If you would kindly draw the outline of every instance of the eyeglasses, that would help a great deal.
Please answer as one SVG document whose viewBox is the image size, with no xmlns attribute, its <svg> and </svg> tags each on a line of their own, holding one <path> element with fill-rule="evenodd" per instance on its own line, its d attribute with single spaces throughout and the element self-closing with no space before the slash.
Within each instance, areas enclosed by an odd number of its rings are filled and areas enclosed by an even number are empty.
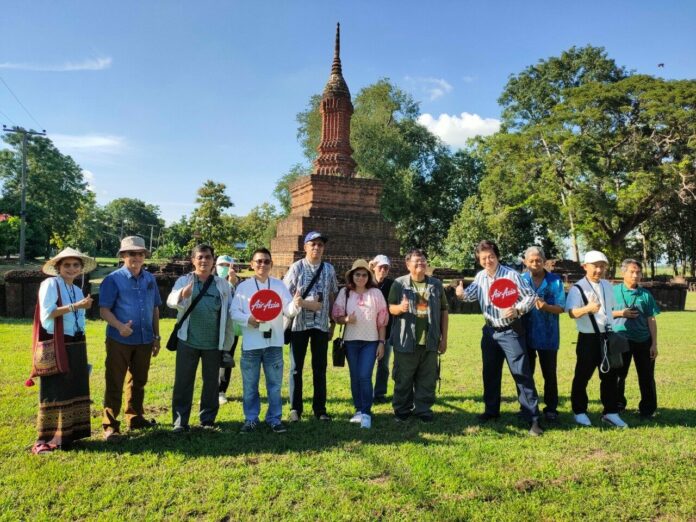
<svg viewBox="0 0 696 522">
<path fill-rule="evenodd" d="M 129 257 L 143 257 L 145 256 L 145 252 L 139 251 L 131 251 L 127 252 L 124 252 L 125 255 Z"/>
<path fill-rule="evenodd" d="M 253 263 L 260 266 L 261 265 L 270 265 L 272 261 L 270 260 L 272 259 L 265 258 L 264 259 L 260 259 L 252 260 L 252 264 Z"/>
<path fill-rule="evenodd" d="M 355 274 L 354 272 L 354 277 L 368 277 L 368 273 L 364 272 L 356 272 Z"/>
</svg>

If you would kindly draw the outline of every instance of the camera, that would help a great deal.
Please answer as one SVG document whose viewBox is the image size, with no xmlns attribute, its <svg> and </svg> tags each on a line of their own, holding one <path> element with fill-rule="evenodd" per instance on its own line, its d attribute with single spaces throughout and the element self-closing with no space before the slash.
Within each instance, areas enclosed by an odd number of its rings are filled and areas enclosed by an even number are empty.
<svg viewBox="0 0 696 522">
<path fill-rule="evenodd" d="M 264 331 L 263 334 L 263 338 L 266 339 L 270 339 L 272 336 L 272 331 L 268 330 L 270 331 Z"/>
<path fill-rule="evenodd" d="M 317 301 L 321 303 L 322 301 L 323 303 L 323 292 L 318 292 L 317 295 Z"/>
</svg>

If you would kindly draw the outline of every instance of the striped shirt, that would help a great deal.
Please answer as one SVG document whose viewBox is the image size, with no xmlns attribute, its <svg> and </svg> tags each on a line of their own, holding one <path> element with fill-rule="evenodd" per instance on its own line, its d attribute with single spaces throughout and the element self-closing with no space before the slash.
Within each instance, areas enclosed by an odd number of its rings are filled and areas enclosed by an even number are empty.
<svg viewBox="0 0 696 522">
<path fill-rule="evenodd" d="M 461 299 L 465 301 L 478 301 L 487 324 L 496 328 L 508 326 L 516 320 L 515 318 L 502 318 L 502 310 L 492 304 L 489 297 L 489 290 L 491 285 L 496 279 L 503 278 L 510 279 L 516 284 L 519 291 L 519 295 L 517 301 L 514 305 L 520 315 L 525 314 L 534 307 L 536 299 L 536 295 L 534 291 L 515 270 L 499 264 L 494 277 L 489 277 L 485 269 L 478 272 L 473 282 L 465 288 L 464 295 Z"/>
</svg>

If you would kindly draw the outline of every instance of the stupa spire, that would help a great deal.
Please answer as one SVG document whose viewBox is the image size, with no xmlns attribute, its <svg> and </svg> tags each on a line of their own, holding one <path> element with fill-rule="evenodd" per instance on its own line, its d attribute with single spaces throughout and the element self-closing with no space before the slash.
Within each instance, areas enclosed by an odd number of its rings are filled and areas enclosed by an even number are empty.
<svg viewBox="0 0 696 522">
<path fill-rule="evenodd" d="M 354 177 L 356 164 L 352 157 L 353 150 L 350 145 L 350 121 L 353 111 L 350 92 L 343 76 L 340 58 L 340 23 L 337 22 L 334 53 L 330 76 L 324 90 L 320 107 L 322 118 L 322 129 L 321 140 L 317 150 L 319 154 L 314 164 L 314 173 L 322 175 L 334 175 L 348 177 Z"/>
</svg>

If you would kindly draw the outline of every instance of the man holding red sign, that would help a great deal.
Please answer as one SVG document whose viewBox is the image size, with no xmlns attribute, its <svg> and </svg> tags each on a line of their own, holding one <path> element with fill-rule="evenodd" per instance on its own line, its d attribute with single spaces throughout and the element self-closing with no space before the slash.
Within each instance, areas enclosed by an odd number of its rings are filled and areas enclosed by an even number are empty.
<svg viewBox="0 0 696 522">
<path fill-rule="evenodd" d="M 282 411 L 281 390 L 283 371 L 283 358 L 282 349 L 284 337 L 283 316 L 294 317 L 299 310 L 298 302 L 299 296 L 294 300 L 281 280 L 269 276 L 272 266 L 271 252 L 264 248 L 258 248 L 252 255 L 251 267 L 254 271 L 254 276 L 238 284 L 231 307 L 232 320 L 242 327 L 242 352 L 240 362 L 243 386 L 243 408 L 245 420 L 240 433 L 252 433 L 259 425 L 260 398 L 258 389 L 261 365 L 263 365 L 268 399 L 268 406 L 265 421 L 274 433 L 284 433 L 287 429 L 281 421 Z"/>
<path fill-rule="evenodd" d="M 476 276 L 473 283 L 465 289 L 461 280 L 455 291 L 458 298 L 467 301 L 478 300 L 486 322 L 481 342 L 482 355 L 485 411 L 478 418 L 483 422 L 497 418 L 500 414 L 502 367 L 503 361 L 507 359 L 508 366 L 517 386 L 519 400 L 523 414 L 530 424 L 529 436 L 537 436 L 543 433 L 538 421 L 539 417 L 538 398 L 525 345 L 525 338 L 522 331 L 520 317 L 535 306 L 536 294 L 516 271 L 500 264 L 499 259 L 500 255 L 497 245 L 490 241 L 484 240 L 477 245 L 475 253 L 479 262 L 483 269 Z"/>
</svg>

